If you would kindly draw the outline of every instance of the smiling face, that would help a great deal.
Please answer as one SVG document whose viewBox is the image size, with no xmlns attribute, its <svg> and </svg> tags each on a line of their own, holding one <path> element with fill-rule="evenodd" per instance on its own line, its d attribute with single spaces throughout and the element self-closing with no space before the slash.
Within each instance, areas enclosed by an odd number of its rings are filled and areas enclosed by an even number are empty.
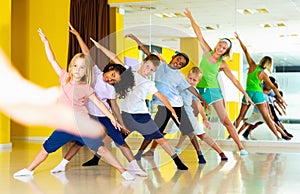
<svg viewBox="0 0 300 194">
<path fill-rule="evenodd" d="M 225 42 L 218 42 L 214 50 L 214 52 L 220 55 L 222 55 L 226 54 L 226 53 L 228 50 L 228 44 Z"/>
<path fill-rule="evenodd" d="M 179 55 L 174 57 L 173 57 L 169 65 L 169 67 L 171 67 L 173 69 L 180 69 L 185 66 L 186 66 L 187 61 L 186 60 L 183 56 Z"/>
<path fill-rule="evenodd" d="M 112 85 L 113 85 L 121 80 L 121 76 L 119 72 L 115 70 L 110 70 L 110 71 L 103 73 L 103 81 L 104 81 Z"/>
<path fill-rule="evenodd" d="M 158 67 L 153 64 L 150 60 L 147 61 L 142 63 L 141 67 L 139 68 L 138 72 L 141 76 L 146 77 L 150 76 L 156 71 Z"/>
</svg>

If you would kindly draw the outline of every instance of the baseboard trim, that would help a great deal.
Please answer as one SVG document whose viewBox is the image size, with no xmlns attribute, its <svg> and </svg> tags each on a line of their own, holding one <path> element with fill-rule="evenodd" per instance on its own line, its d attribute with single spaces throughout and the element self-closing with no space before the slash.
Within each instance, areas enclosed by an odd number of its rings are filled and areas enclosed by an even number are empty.
<svg viewBox="0 0 300 194">
<path fill-rule="evenodd" d="M 0 152 L 8 152 L 12 151 L 12 143 L 7 143 L 3 144 L 0 144 Z"/>
</svg>

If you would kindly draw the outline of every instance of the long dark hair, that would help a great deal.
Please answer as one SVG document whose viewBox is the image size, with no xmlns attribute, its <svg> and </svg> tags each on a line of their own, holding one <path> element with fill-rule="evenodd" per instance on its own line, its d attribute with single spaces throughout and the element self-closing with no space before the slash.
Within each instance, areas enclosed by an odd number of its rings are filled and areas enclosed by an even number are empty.
<svg viewBox="0 0 300 194">
<path fill-rule="evenodd" d="M 113 85 L 119 98 L 125 98 L 128 92 L 132 89 L 135 84 L 133 72 L 132 72 L 131 68 L 126 69 L 123 65 L 119 64 L 116 64 L 110 63 L 104 67 L 103 72 L 104 73 L 114 70 L 118 72 L 121 76 L 121 80 Z"/>
</svg>

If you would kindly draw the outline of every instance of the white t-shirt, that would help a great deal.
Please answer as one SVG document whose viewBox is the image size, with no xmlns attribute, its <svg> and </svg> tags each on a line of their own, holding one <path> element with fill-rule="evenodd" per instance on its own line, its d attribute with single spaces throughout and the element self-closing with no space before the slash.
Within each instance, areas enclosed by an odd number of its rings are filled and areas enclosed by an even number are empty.
<svg viewBox="0 0 300 194">
<path fill-rule="evenodd" d="M 158 91 L 156 87 L 154 82 L 148 79 L 143 77 L 139 74 L 137 72 L 133 72 L 134 74 L 135 81 L 135 85 L 132 89 L 127 95 L 124 99 L 120 99 L 119 104 L 119 106 L 120 110 L 129 113 L 133 114 L 144 113 L 149 113 L 145 100 L 148 96 L 149 94 L 153 95 L 154 94 Z"/>
<path fill-rule="evenodd" d="M 99 99 L 100 100 L 105 104 L 107 108 L 111 111 L 110 105 L 108 104 L 107 100 L 110 99 L 115 99 L 116 97 L 115 89 L 112 85 L 108 83 L 103 80 L 103 72 L 95 65 L 93 68 L 94 77 L 94 81 L 91 86 L 93 87 L 96 95 Z M 92 101 L 88 100 L 86 105 L 87 105 L 88 110 L 90 115 L 101 117 L 105 116 Z"/>
</svg>

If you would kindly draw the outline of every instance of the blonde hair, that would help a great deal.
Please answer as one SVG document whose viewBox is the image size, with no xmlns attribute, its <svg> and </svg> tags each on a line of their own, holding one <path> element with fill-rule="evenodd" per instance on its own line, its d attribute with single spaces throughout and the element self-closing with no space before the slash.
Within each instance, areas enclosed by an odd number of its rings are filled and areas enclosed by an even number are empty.
<svg viewBox="0 0 300 194">
<path fill-rule="evenodd" d="M 85 74 L 80 81 L 84 82 L 90 86 L 93 81 L 93 76 L 92 67 L 92 63 L 89 55 L 86 55 L 82 53 L 77 53 L 71 60 L 68 67 L 68 76 L 65 83 L 67 84 L 72 78 L 72 74 L 71 73 L 74 66 L 75 61 L 79 58 L 84 59 L 83 62 L 86 68 L 86 72 Z"/>
<path fill-rule="evenodd" d="M 271 74 L 272 70 L 271 68 L 272 66 L 272 58 L 268 56 L 264 56 L 259 62 L 258 66 L 259 66 L 264 69 L 267 69 Z"/>
<path fill-rule="evenodd" d="M 200 80 L 202 72 L 202 71 L 199 67 L 195 66 L 191 68 L 188 74 L 188 75 L 193 74 L 197 75 L 199 78 Z"/>
</svg>

